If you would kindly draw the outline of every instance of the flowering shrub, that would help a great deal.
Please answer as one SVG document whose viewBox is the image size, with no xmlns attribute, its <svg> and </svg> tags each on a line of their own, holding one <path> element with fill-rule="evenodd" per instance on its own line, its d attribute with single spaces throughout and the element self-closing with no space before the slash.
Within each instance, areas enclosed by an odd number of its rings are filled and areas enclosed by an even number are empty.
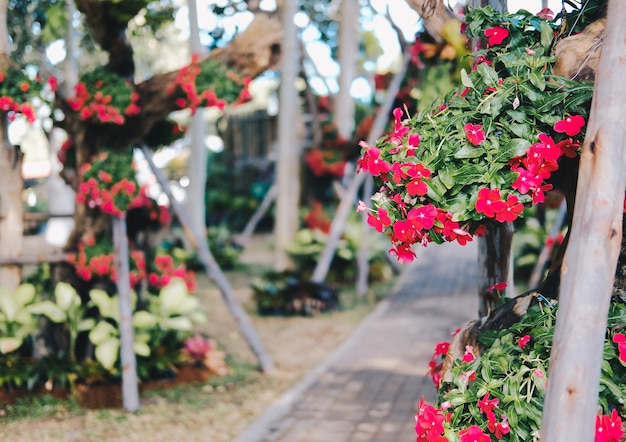
<svg viewBox="0 0 626 442">
<path fill-rule="evenodd" d="M 81 120 L 101 123 L 121 125 L 126 121 L 126 117 L 138 114 L 141 110 L 138 105 L 139 96 L 135 91 L 132 83 L 115 74 L 108 71 L 102 66 L 81 76 L 80 82 L 75 87 L 75 95 L 67 100 L 69 106 L 78 113 Z"/>
<path fill-rule="evenodd" d="M 416 256 L 410 245 L 417 243 L 455 241 L 464 244 L 482 231 L 487 223 L 511 222 L 523 215 L 524 207 L 544 201 L 546 192 L 553 188 L 549 179 L 558 168 L 561 157 L 574 157 L 584 137 L 584 126 L 593 85 L 568 80 L 550 73 L 554 57 L 549 56 L 556 24 L 524 11 L 503 15 L 490 8 L 482 8 L 468 13 L 468 36 L 489 38 L 488 48 L 475 53 L 476 63 L 470 72 L 461 71 L 463 86 L 451 92 L 431 108 L 412 117 L 405 115 L 401 109 L 394 109 L 394 130 L 371 147 L 362 141 L 363 155 L 359 162 L 359 170 L 371 173 L 381 187 L 374 197 L 374 209 L 368 209 L 361 203 L 358 210 L 369 210 L 368 223 L 391 239 L 393 246 L 390 252 L 402 262 L 411 261 Z"/>
<path fill-rule="evenodd" d="M 435 350 L 431 370 L 438 391 L 437 406 L 433 406 L 422 400 L 418 407 L 416 431 L 418 441 L 461 441 L 486 440 L 521 441 L 538 440 L 545 390 L 549 377 L 549 360 L 558 306 L 555 302 L 543 301 L 532 307 L 521 321 L 507 330 L 483 334 L 480 339 L 485 348 L 477 357 L 474 349 L 468 346 L 464 358 L 453 362 L 449 375 L 441 380 L 441 373 L 434 370 L 439 356 L 446 353 L 450 343 L 445 342 L 438 344 Z M 614 301 L 611 306 L 604 349 L 595 441 L 618 442 L 623 436 L 622 419 L 625 415 L 623 399 L 626 395 L 626 336 L 621 332 L 626 325 L 626 305 L 620 301 Z"/>
<path fill-rule="evenodd" d="M 94 157 L 90 163 L 84 163 L 79 170 L 81 179 L 76 196 L 78 202 L 85 203 L 91 208 L 99 207 L 103 212 L 118 216 L 134 207 L 140 207 L 144 202 L 141 196 L 140 188 L 135 178 L 135 172 L 132 159 L 132 153 L 117 152 L 114 154 L 104 151 Z"/>
<path fill-rule="evenodd" d="M 86 281 L 91 281 L 95 279 L 117 281 L 116 270 L 114 264 L 114 247 L 111 239 L 106 236 L 97 240 L 91 236 L 83 238 L 79 245 L 75 254 L 70 255 L 69 263 L 75 267 L 76 274 L 82 279 Z M 131 287 L 134 287 L 138 283 L 146 278 L 146 263 L 145 254 L 141 251 L 133 250 L 129 252 L 130 257 L 129 262 L 130 267 L 129 278 Z"/>
<path fill-rule="evenodd" d="M 198 56 L 194 55 L 190 64 L 179 71 L 174 81 L 169 87 L 168 92 L 173 95 L 179 108 L 190 108 L 193 113 L 200 107 L 210 107 L 215 106 L 223 110 L 227 102 L 243 103 L 250 100 L 251 96 L 248 87 L 250 82 L 250 78 L 241 79 L 222 65 L 219 61 L 211 59 L 200 62 Z"/>
<path fill-rule="evenodd" d="M 36 118 L 34 106 L 29 102 L 32 98 L 39 95 L 43 89 L 43 85 L 39 78 L 31 79 L 27 73 L 19 69 L 9 69 L 4 71 L 0 71 L 0 111 L 7 112 L 9 121 L 14 121 L 17 113 L 21 113 L 26 119 L 30 123 L 34 122 Z M 55 77 L 49 77 L 48 86 L 53 93 L 56 89 L 57 81 Z"/>
<path fill-rule="evenodd" d="M 167 285 L 173 278 L 177 277 L 183 279 L 189 292 L 194 292 L 197 284 L 195 272 L 187 269 L 185 264 L 182 260 L 177 258 L 175 254 L 171 254 L 161 251 L 157 251 L 156 255 L 149 265 L 148 278 L 148 282 L 150 287 L 157 290 Z"/>
</svg>

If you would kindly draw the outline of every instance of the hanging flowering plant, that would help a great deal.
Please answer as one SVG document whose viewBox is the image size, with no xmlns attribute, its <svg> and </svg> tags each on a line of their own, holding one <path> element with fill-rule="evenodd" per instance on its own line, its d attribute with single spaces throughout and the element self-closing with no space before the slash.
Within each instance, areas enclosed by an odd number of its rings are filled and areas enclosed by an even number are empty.
<svg viewBox="0 0 626 442">
<path fill-rule="evenodd" d="M 132 152 L 118 152 L 111 154 L 106 151 L 102 151 L 94 157 L 92 161 L 82 165 L 79 171 L 81 179 L 76 196 L 78 202 L 87 204 L 91 208 L 99 207 L 103 212 L 118 216 L 130 209 L 142 206 L 144 202 L 140 188 L 136 180 L 132 156 Z"/>
<path fill-rule="evenodd" d="M 380 232 L 388 235 L 394 245 L 390 251 L 402 262 L 412 261 L 416 254 L 410 247 L 416 243 L 455 241 L 464 244 L 482 232 L 487 223 L 511 222 L 523 215 L 524 208 L 541 202 L 552 187 L 550 180 L 563 156 L 574 158 L 584 137 L 584 127 L 594 85 L 569 80 L 550 73 L 555 58 L 549 55 L 557 24 L 523 11 L 503 15 L 490 8 L 481 8 L 468 13 L 468 36 L 488 38 L 488 47 L 473 54 L 477 60 L 471 71 L 461 70 L 462 87 L 452 91 L 429 109 L 413 116 L 406 115 L 401 109 L 394 109 L 394 130 L 372 146 L 361 143 L 363 155 L 359 162 L 359 170 L 372 173 L 381 189 L 373 196 L 374 208 L 369 210 L 364 203 L 359 203 L 359 211 L 368 210 L 368 223 Z"/>
<path fill-rule="evenodd" d="M 169 87 L 168 92 L 174 96 L 177 106 L 182 109 L 189 108 L 194 112 L 200 107 L 210 107 L 214 106 L 223 109 L 227 103 L 233 102 L 237 104 L 249 101 L 251 97 L 249 90 L 250 78 L 240 78 L 217 60 L 210 59 L 200 62 L 198 55 L 194 54 L 191 63 L 179 70 L 176 77 Z"/>
<path fill-rule="evenodd" d="M 87 236 L 82 239 L 77 248 L 77 252 L 71 255 L 68 262 L 75 267 L 75 271 L 78 276 L 85 281 L 100 280 L 110 280 L 114 282 L 118 281 L 114 264 L 114 246 L 111 239 L 105 236 L 97 240 L 92 236 Z M 146 263 L 145 254 L 141 251 L 133 250 L 129 252 L 129 264 L 130 266 L 129 277 L 130 284 L 132 288 L 140 281 L 145 280 L 146 276 Z"/>
<path fill-rule="evenodd" d="M 557 302 L 544 300 L 530 308 L 522 320 L 508 329 L 481 335 L 480 340 L 485 349 L 477 356 L 474 348 L 468 346 L 463 358 L 454 362 L 448 374 L 441 378 L 440 361 L 448 351 L 450 343 L 444 342 L 437 344 L 431 364 L 431 372 L 435 386 L 438 390 L 437 405 L 432 405 L 423 400 L 419 404 L 416 419 L 417 441 L 451 441 L 498 440 L 516 442 L 538 440 L 546 387 L 549 377 L 549 362 L 558 307 Z M 626 416 L 623 399 L 626 395 L 626 337 L 623 332 L 626 322 L 626 305 L 620 301 L 614 301 L 611 306 L 604 347 L 595 441 L 600 442 L 619 442 L 625 437 L 622 419 Z"/>
<path fill-rule="evenodd" d="M 126 121 L 126 117 L 136 115 L 141 111 L 137 103 L 140 97 L 134 90 L 133 84 L 120 76 L 108 71 L 102 66 L 81 76 L 80 82 L 75 87 L 75 95 L 67 100 L 69 106 L 78 113 L 81 120 L 101 123 L 121 125 Z"/>
<path fill-rule="evenodd" d="M 44 87 L 41 80 L 38 76 L 33 79 L 24 70 L 11 68 L 4 71 L 0 71 L 0 111 L 7 112 L 9 121 L 13 121 L 18 113 L 22 114 L 30 124 L 36 120 L 35 110 L 31 102 L 32 98 L 39 97 Z M 57 82 L 55 77 L 50 77 L 48 83 L 48 87 L 53 93 L 56 89 Z"/>
</svg>

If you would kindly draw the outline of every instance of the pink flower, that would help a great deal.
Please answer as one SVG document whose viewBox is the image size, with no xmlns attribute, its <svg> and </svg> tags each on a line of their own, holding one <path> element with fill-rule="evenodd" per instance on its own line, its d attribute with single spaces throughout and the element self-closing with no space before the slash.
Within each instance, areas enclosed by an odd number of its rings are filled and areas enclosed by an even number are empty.
<svg viewBox="0 0 626 442">
<path fill-rule="evenodd" d="M 417 230 L 426 230 L 431 229 L 434 225 L 438 213 L 436 208 L 431 204 L 412 209 L 408 214 L 407 219 L 413 222 Z"/>
<path fill-rule="evenodd" d="M 547 8 L 544 8 L 536 14 L 538 18 L 539 17 L 542 18 L 545 20 L 549 21 L 553 19 L 554 17 L 554 13 L 551 9 Z"/>
<path fill-rule="evenodd" d="M 359 201 L 357 207 L 356 211 L 359 213 L 362 212 L 366 211 L 368 208 L 365 202 L 361 201 Z"/>
<path fill-rule="evenodd" d="M 565 132 L 567 135 L 572 136 L 577 135 L 585 124 L 585 119 L 579 115 L 566 117 L 564 120 L 557 121 L 554 125 L 554 131 L 561 133 Z"/>
<path fill-rule="evenodd" d="M 466 133 L 467 140 L 473 145 L 478 146 L 485 138 L 485 136 L 482 125 L 476 125 L 468 123 L 464 126 L 464 130 Z"/>
<path fill-rule="evenodd" d="M 475 425 L 473 425 L 468 428 L 459 432 L 460 442 L 491 442 L 491 437 L 487 434 L 483 433 L 482 429 Z"/>
<path fill-rule="evenodd" d="M 484 32 L 485 37 L 488 37 L 488 43 L 489 47 L 500 44 L 510 35 L 507 29 L 502 27 L 492 27 L 494 28 L 487 28 Z"/>
<path fill-rule="evenodd" d="M 525 335 L 521 337 L 520 337 L 518 341 L 518 346 L 522 349 L 529 343 L 531 339 L 529 335 Z"/>
<path fill-rule="evenodd" d="M 617 333 L 612 337 L 613 342 L 618 344 L 619 357 L 620 361 L 624 364 L 626 364 L 626 337 L 625 335 L 621 333 Z"/>
<path fill-rule="evenodd" d="M 446 438 L 442 436 L 444 432 L 443 424 L 445 420 L 445 416 L 438 410 L 421 398 L 418 407 L 418 411 L 415 417 L 416 423 L 415 431 L 417 432 L 417 441 L 438 441 L 447 442 Z"/>
<path fill-rule="evenodd" d="M 410 221 L 397 220 L 393 225 L 393 234 L 396 240 L 400 241 L 404 243 L 413 243 L 416 241 L 418 234 L 414 224 Z"/>
</svg>

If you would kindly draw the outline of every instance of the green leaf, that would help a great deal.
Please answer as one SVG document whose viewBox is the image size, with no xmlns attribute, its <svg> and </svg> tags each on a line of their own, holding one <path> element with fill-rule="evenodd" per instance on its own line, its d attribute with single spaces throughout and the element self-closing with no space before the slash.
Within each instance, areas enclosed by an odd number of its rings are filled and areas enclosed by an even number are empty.
<svg viewBox="0 0 626 442">
<path fill-rule="evenodd" d="M 485 150 L 483 148 L 470 146 L 469 144 L 465 144 L 462 148 L 454 153 L 454 158 L 461 159 L 477 158 L 485 154 Z"/>
<path fill-rule="evenodd" d="M 531 137 L 531 133 L 530 126 L 527 124 L 511 123 L 508 125 L 508 129 L 514 134 L 518 137 L 523 138 L 527 138 Z"/>
<path fill-rule="evenodd" d="M 474 89 L 475 88 L 474 84 L 465 69 L 461 69 L 461 80 L 462 84 L 468 88 Z"/>
<path fill-rule="evenodd" d="M 36 293 L 35 287 L 31 284 L 21 284 L 15 291 L 13 295 L 18 304 L 23 307 L 30 303 L 34 300 Z"/>
<path fill-rule="evenodd" d="M 541 31 L 541 44 L 545 49 L 547 53 L 552 43 L 554 36 L 554 31 L 546 21 L 542 21 L 540 25 Z"/>
<path fill-rule="evenodd" d="M 92 343 L 97 346 L 107 341 L 113 336 L 116 340 L 119 333 L 117 329 L 112 325 L 105 321 L 101 321 L 89 332 L 89 338 Z"/>
<path fill-rule="evenodd" d="M 132 322 L 135 328 L 150 328 L 156 326 L 157 322 L 156 316 L 151 313 L 147 311 L 137 311 L 133 316 Z"/>
<path fill-rule="evenodd" d="M 529 74 L 529 79 L 532 84 L 538 89 L 541 91 L 545 90 L 545 77 L 536 71 L 531 71 Z"/>
<path fill-rule="evenodd" d="M 162 313 L 166 316 L 168 316 L 175 312 L 181 311 L 179 305 L 188 294 L 186 285 L 183 279 L 176 277 L 171 280 L 169 284 L 161 289 L 158 297 L 161 305 Z"/>
<path fill-rule="evenodd" d="M 98 289 L 92 289 L 89 293 L 90 298 L 93 303 L 97 306 L 100 313 L 103 317 L 112 319 L 119 323 L 119 305 L 118 301 L 117 296 L 112 297 L 107 294 L 104 290 Z"/>
<path fill-rule="evenodd" d="M 531 146 L 531 142 L 523 138 L 513 138 L 506 144 L 504 148 L 506 151 L 509 159 L 516 156 L 521 156 L 525 154 L 530 146 Z"/>
<path fill-rule="evenodd" d="M 11 293 L 6 290 L 2 290 L 0 293 L 0 310 L 4 313 L 7 322 L 13 322 L 16 314 L 19 308 L 18 304 Z"/>
<path fill-rule="evenodd" d="M 499 78 L 495 70 L 490 66 L 486 63 L 482 63 L 477 66 L 477 71 L 487 85 L 492 87 L 496 87 Z"/>
<path fill-rule="evenodd" d="M 114 368 L 115 363 L 119 356 L 120 341 L 117 338 L 111 337 L 96 346 L 94 353 L 96 358 L 102 365 L 106 369 L 110 371 Z"/>
<path fill-rule="evenodd" d="M 135 341 L 133 344 L 134 353 L 140 356 L 147 357 L 149 357 L 151 353 L 151 349 L 150 348 L 146 343 Z"/>
<path fill-rule="evenodd" d="M 166 330 L 171 329 L 171 330 L 186 331 L 191 331 L 193 327 L 191 320 L 188 317 L 180 316 L 178 317 L 174 317 L 165 319 L 161 324 L 162 328 Z"/>
<path fill-rule="evenodd" d="M 58 323 L 66 322 L 67 318 L 66 313 L 55 303 L 49 300 L 45 300 L 27 307 L 27 308 L 31 313 L 45 316 L 53 322 Z"/>
<path fill-rule="evenodd" d="M 521 92 L 533 102 L 537 101 L 541 99 L 541 95 L 533 88 L 527 84 L 522 82 L 518 85 Z"/>
<path fill-rule="evenodd" d="M 66 312 L 74 305 L 80 305 L 80 299 L 76 291 L 70 284 L 63 282 L 58 282 L 55 288 L 55 296 L 56 302 L 60 309 Z"/>
<path fill-rule="evenodd" d="M 18 337 L 0 337 L 0 353 L 5 354 L 9 353 L 18 349 L 23 343 L 23 339 Z"/>
</svg>

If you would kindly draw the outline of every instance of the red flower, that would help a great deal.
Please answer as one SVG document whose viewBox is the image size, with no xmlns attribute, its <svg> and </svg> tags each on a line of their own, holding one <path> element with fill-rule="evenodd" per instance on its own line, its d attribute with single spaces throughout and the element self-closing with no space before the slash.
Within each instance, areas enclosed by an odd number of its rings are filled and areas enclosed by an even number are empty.
<svg viewBox="0 0 626 442">
<path fill-rule="evenodd" d="M 359 170 L 369 171 L 373 176 L 377 176 L 388 173 L 391 169 L 391 166 L 386 162 L 380 158 L 380 149 L 374 146 L 370 146 L 363 141 L 360 143 L 361 147 L 367 147 L 367 150 L 363 156 L 358 162 Z"/>
<path fill-rule="evenodd" d="M 502 437 L 510 432 L 510 428 L 507 420 L 503 418 L 503 421 L 495 424 L 495 430 L 496 438 L 498 439 L 502 439 Z"/>
<path fill-rule="evenodd" d="M 503 290 L 507 287 L 507 283 L 504 281 L 493 284 L 493 285 L 486 290 L 490 292 L 494 291 L 498 291 Z"/>
<path fill-rule="evenodd" d="M 515 171 L 519 173 L 517 180 L 512 184 L 512 188 L 518 190 L 522 194 L 527 194 L 531 189 L 535 189 L 539 185 L 540 181 L 536 175 L 523 168 L 520 168 Z"/>
<path fill-rule="evenodd" d="M 501 200 L 499 189 L 481 188 L 478 193 L 478 198 L 475 205 L 476 210 L 478 213 L 482 213 L 489 218 L 494 218 L 498 212 L 499 213 L 506 209 L 506 203 Z"/>
<path fill-rule="evenodd" d="M 415 429 L 417 434 L 417 440 L 432 441 L 438 441 L 442 439 L 435 436 L 440 436 L 444 431 L 443 424 L 445 420 L 445 416 L 428 403 L 422 398 L 421 399 L 418 405 L 418 411 L 415 417 L 416 421 L 416 425 Z M 445 437 L 442 441 L 446 441 Z"/>
<path fill-rule="evenodd" d="M 484 414 L 488 415 L 489 413 L 493 413 L 493 411 L 498 405 L 499 401 L 500 400 L 496 398 L 492 399 L 489 399 L 490 394 L 486 393 L 483 398 L 479 400 L 477 404 L 479 408 Z"/>
<path fill-rule="evenodd" d="M 585 124 L 585 119 L 579 115 L 566 117 L 564 120 L 557 121 L 554 125 L 554 129 L 556 132 L 563 133 L 563 132 L 570 136 L 578 135 Z"/>
<path fill-rule="evenodd" d="M 473 353 L 473 347 L 468 345 L 467 345 L 465 349 L 465 353 L 462 359 L 462 362 L 470 362 L 474 360 L 475 359 L 475 355 Z"/>
<path fill-rule="evenodd" d="M 626 364 L 626 337 L 625 335 L 621 333 L 617 333 L 612 337 L 613 342 L 618 344 L 619 356 L 620 361 L 625 364 Z"/>
<path fill-rule="evenodd" d="M 491 442 L 491 437 L 483 432 L 481 428 L 475 425 L 471 425 L 473 426 L 459 432 L 460 442 Z"/>
<path fill-rule="evenodd" d="M 413 222 L 417 230 L 427 230 L 433 227 L 438 213 L 436 208 L 431 204 L 412 209 L 409 213 L 407 219 Z"/>
<path fill-rule="evenodd" d="M 399 241 L 406 243 L 414 243 L 418 235 L 417 231 L 414 224 L 410 221 L 406 221 L 398 220 L 393 225 L 393 234 L 395 238 Z"/>
<path fill-rule="evenodd" d="M 610 415 L 597 416 L 596 423 L 596 427 L 595 442 L 618 442 L 622 439 L 624 432 L 622 429 L 622 421 L 616 409 L 613 409 Z"/>
<path fill-rule="evenodd" d="M 488 38 L 488 43 L 489 47 L 500 44 L 510 35 L 507 29 L 502 27 L 492 27 L 494 28 L 489 28 L 484 31 L 484 35 Z"/>
<path fill-rule="evenodd" d="M 433 357 L 437 356 L 438 355 L 446 355 L 448 351 L 450 346 L 450 342 L 439 342 L 441 343 L 437 343 L 435 349 L 433 353 Z"/>
<path fill-rule="evenodd" d="M 24 81 L 19 85 L 19 89 L 23 92 L 27 92 L 30 88 L 30 86 L 28 82 Z"/>
<path fill-rule="evenodd" d="M 412 196 L 423 196 L 427 194 L 428 190 L 428 186 L 419 178 L 415 178 L 408 183 L 406 187 L 407 192 Z"/>
<path fill-rule="evenodd" d="M 51 92 L 55 92 L 57 89 L 58 85 L 58 81 L 56 77 L 54 76 L 50 76 L 48 80 L 48 84 L 50 88 Z"/>
<path fill-rule="evenodd" d="M 368 212 L 368 217 L 367 222 L 370 226 L 374 227 L 377 231 L 382 233 L 385 229 L 385 227 L 391 226 L 391 221 L 386 210 L 382 208 L 378 208 L 376 217 L 369 213 Z"/>
<path fill-rule="evenodd" d="M 508 195 L 506 203 L 506 207 L 503 211 L 496 214 L 496 220 L 499 222 L 511 222 L 515 221 L 523 210 L 523 205 L 519 201 L 517 196 L 513 195 Z"/>
<path fill-rule="evenodd" d="M 531 339 L 529 335 L 525 335 L 521 337 L 520 337 L 518 341 L 518 344 L 521 349 L 522 349 L 529 343 Z"/>
<path fill-rule="evenodd" d="M 482 125 L 476 125 L 468 123 L 464 126 L 464 130 L 466 133 L 467 140 L 473 145 L 478 146 L 485 138 L 485 136 Z"/>
<path fill-rule="evenodd" d="M 403 243 L 396 245 L 388 251 L 389 254 L 397 257 L 397 259 L 400 264 L 405 263 L 411 262 L 416 258 L 415 252 L 411 249 L 409 244 Z"/>
<path fill-rule="evenodd" d="M 578 150 L 580 147 L 580 143 L 574 141 L 570 138 L 559 142 L 556 145 L 561 151 L 563 155 L 564 155 L 568 158 L 576 158 L 578 155 Z"/>
</svg>

